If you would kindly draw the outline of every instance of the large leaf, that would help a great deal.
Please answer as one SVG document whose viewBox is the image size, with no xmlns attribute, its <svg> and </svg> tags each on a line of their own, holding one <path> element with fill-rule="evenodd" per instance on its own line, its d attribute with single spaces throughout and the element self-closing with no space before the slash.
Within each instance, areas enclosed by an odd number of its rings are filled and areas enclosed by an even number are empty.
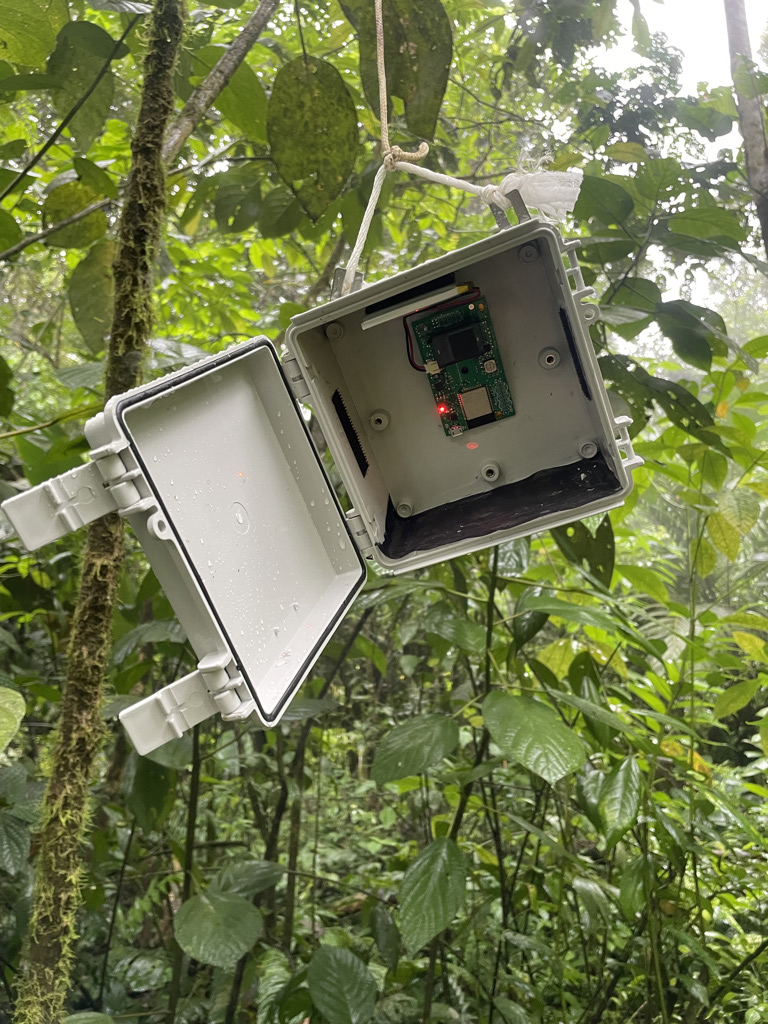
<svg viewBox="0 0 768 1024">
<path fill-rule="evenodd" d="M 48 195 L 43 206 L 43 220 L 46 227 L 57 224 L 92 205 L 99 197 L 93 190 L 79 182 L 68 182 L 53 189 Z M 103 210 L 96 210 L 74 223 L 55 231 L 46 238 L 46 245 L 56 248 L 85 247 L 103 236 L 107 228 L 107 219 Z"/>
<path fill-rule="evenodd" d="M 399 896 L 401 932 L 405 946 L 412 955 L 449 925 L 462 905 L 465 891 L 466 867 L 464 856 L 454 841 L 449 838 L 439 838 L 430 844 L 409 867 L 402 881 Z"/>
<path fill-rule="evenodd" d="M 73 271 L 70 280 L 68 292 L 70 305 L 74 321 L 91 353 L 97 354 L 103 350 L 111 325 L 114 300 L 114 281 L 112 270 L 116 246 L 113 240 L 103 239 L 94 245 Z"/>
<path fill-rule="evenodd" d="M 428 630 L 455 644 L 463 650 L 475 653 L 481 653 L 485 650 L 486 642 L 486 631 L 484 627 L 477 623 L 465 619 L 448 617 L 441 617 L 438 621 L 432 622 L 428 625 Z"/>
<path fill-rule="evenodd" d="M 136 766 L 130 791 L 126 800 L 126 806 L 134 815 L 140 828 L 145 832 L 149 832 L 159 827 L 171 811 L 175 795 L 177 772 L 147 758 L 136 755 Z"/>
<path fill-rule="evenodd" d="M 0 356 L 0 416 L 9 416 L 12 411 L 15 399 L 15 394 L 10 385 L 13 380 L 13 371 L 5 359 Z"/>
<path fill-rule="evenodd" d="M 25 0 L 24 4 L 16 0 L 0 0 L 0 51 L 4 60 L 27 67 L 40 67 L 54 46 L 56 30 L 49 12 L 49 4 L 36 0 Z"/>
<path fill-rule="evenodd" d="M 349 950 L 323 944 L 313 955 L 307 973 L 307 980 L 313 1003 L 330 1024 L 366 1024 L 373 1016 L 377 993 L 376 982 L 364 963 Z"/>
<path fill-rule="evenodd" d="M 532 599 L 542 595 L 543 591 L 540 586 L 527 587 L 516 602 L 514 616 L 512 620 L 512 629 L 515 646 L 517 652 L 542 629 L 549 617 L 548 612 L 536 610 L 529 610 L 528 603 Z"/>
<path fill-rule="evenodd" d="M 24 698 L 16 691 L 6 687 L 0 687 L 0 753 L 2 753 L 11 741 L 18 730 L 26 710 Z"/>
<path fill-rule="evenodd" d="M 259 142 L 266 141 L 265 128 L 267 101 L 265 90 L 258 76 L 246 63 L 242 62 L 238 66 L 226 86 L 214 101 L 214 106 L 250 139 Z M 193 85 L 199 82 L 212 70 L 227 48 L 213 45 L 195 51 L 193 55 L 193 68 L 195 75 L 192 79 Z"/>
<path fill-rule="evenodd" d="M 583 566 L 597 579 L 607 587 L 610 585 L 615 559 L 615 544 L 610 518 L 606 513 L 593 535 L 584 522 L 576 522 L 567 526 L 552 528 L 551 532 L 558 546 L 568 561 L 577 566 Z"/>
<path fill-rule="evenodd" d="M 504 754 L 551 783 L 578 769 L 586 759 L 583 744 L 577 735 L 563 723 L 553 711 L 545 705 L 532 699 L 494 691 L 485 699 L 482 709 L 484 722 L 494 741 Z"/>
<path fill-rule="evenodd" d="M 375 904 L 370 913 L 370 927 L 382 960 L 391 971 L 397 964 L 400 948 L 400 933 L 389 911 L 381 904 Z"/>
<path fill-rule="evenodd" d="M 23 231 L 17 220 L 6 210 L 0 209 L 0 251 L 4 251 L 19 242 L 23 236 Z"/>
<path fill-rule="evenodd" d="M 25 865 L 29 854 L 30 842 L 30 833 L 27 824 L 13 814 L 3 809 L 0 813 L 0 870 L 4 871 L 11 875 L 16 875 Z"/>
<path fill-rule="evenodd" d="M 639 810 L 641 791 L 641 775 L 636 759 L 628 756 L 623 762 L 606 775 L 600 788 L 599 801 L 599 812 L 608 848 L 615 845 L 619 840 L 636 822 Z"/>
<path fill-rule="evenodd" d="M 276 77 L 267 107 L 267 132 L 272 156 L 282 178 L 295 194 L 308 215 L 315 221 L 342 190 L 354 167 L 359 147 L 359 133 L 355 105 L 340 73 L 328 62 L 311 57 L 299 57 L 282 67 Z"/>
<path fill-rule="evenodd" d="M 587 220 L 593 217 L 604 225 L 621 224 L 632 214 L 634 205 L 631 195 L 618 183 L 609 179 L 588 175 L 584 175 L 581 188 L 574 210 L 574 216 L 579 219 Z"/>
<path fill-rule="evenodd" d="M 380 784 L 423 772 L 431 766 L 438 763 L 456 747 L 459 737 L 459 729 L 455 720 L 440 714 L 433 714 L 412 719 L 392 729 L 378 746 L 371 773 L 372 778 Z"/>
<path fill-rule="evenodd" d="M 114 93 L 114 78 L 110 69 L 104 70 L 104 64 L 116 47 L 116 43 L 103 28 L 86 21 L 74 21 L 66 23 L 59 33 L 55 49 L 47 63 L 47 72 L 61 84 L 51 91 L 51 102 L 60 117 L 64 117 L 83 96 L 101 73 L 101 77 L 95 88 L 68 124 L 67 128 L 81 151 L 85 152 L 101 133 L 109 115 Z"/>
<path fill-rule="evenodd" d="M 716 206 L 714 207 L 696 208 L 685 211 L 672 217 L 669 222 L 669 226 L 672 231 L 702 239 L 713 239 L 724 238 L 739 242 L 744 241 L 746 237 L 745 227 L 733 212 Z"/>
<path fill-rule="evenodd" d="M 174 934 L 180 946 L 190 957 L 207 964 L 227 970 L 232 969 L 240 958 L 251 949 L 261 934 L 262 926 L 260 914 L 250 901 L 234 894 L 210 891 L 192 897 L 184 903 L 175 915 L 174 924 Z"/>
<path fill-rule="evenodd" d="M 276 862 L 246 859 L 241 861 L 234 861 L 226 865 L 221 871 L 215 883 L 215 888 L 230 893 L 249 898 L 275 885 L 283 876 L 285 869 Z"/>
<path fill-rule="evenodd" d="M 386 71 L 389 96 L 397 96 L 403 100 L 408 129 L 417 137 L 433 139 L 452 60 L 452 35 L 451 24 L 440 0 L 384 0 L 383 15 Z M 373 4 L 368 0 L 341 0 L 342 10 L 358 32 L 360 55 L 360 73 L 367 101 L 375 112 L 379 113 L 379 98 L 376 53 L 376 34 Z"/>
<path fill-rule="evenodd" d="M 727 515 L 717 511 L 709 516 L 706 524 L 710 539 L 716 548 L 731 561 L 735 560 L 739 552 L 741 537 L 739 529 Z"/>
<path fill-rule="evenodd" d="M 599 358 L 599 365 L 604 377 L 617 385 L 617 390 L 636 402 L 650 400 L 655 401 L 664 411 L 673 424 L 712 447 L 727 451 L 720 436 L 711 429 L 714 425 L 713 417 L 706 407 L 678 382 L 652 376 L 642 367 L 625 356 L 611 355 Z"/>
<path fill-rule="evenodd" d="M 726 718 L 747 706 L 765 680 L 764 676 L 756 679 L 745 680 L 729 687 L 717 696 L 713 710 L 713 716 L 717 719 Z"/>
</svg>

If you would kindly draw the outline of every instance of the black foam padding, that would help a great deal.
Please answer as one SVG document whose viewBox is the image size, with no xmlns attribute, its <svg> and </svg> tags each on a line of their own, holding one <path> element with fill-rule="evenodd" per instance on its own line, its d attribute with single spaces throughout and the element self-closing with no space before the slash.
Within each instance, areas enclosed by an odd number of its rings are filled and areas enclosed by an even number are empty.
<svg viewBox="0 0 768 1024">
<path fill-rule="evenodd" d="M 592 398 L 589 386 L 585 376 L 581 362 L 577 350 L 573 332 L 568 315 L 565 309 L 561 307 L 559 311 L 560 320 L 563 327 L 567 343 L 578 378 L 582 392 L 588 401 Z"/>
<path fill-rule="evenodd" d="M 332 395 L 332 402 L 362 476 L 365 477 L 369 467 L 369 463 L 366 456 L 357 433 L 345 405 L 338 388 Z"/>
<path fill-rule="evenodd" d="M 523 480 L 497 487 L 485 493 L 477 494 L 444 504 L 407 518 L 399 516 L 390 499 L 387 510 L 384 542 L 378 547 L 386 557 L 397 559 L 418 551 L 428 551 L 457 541 L 488 535 L 538 520 L 551 513 L 576 509 L 617 492 L 621 485 L 602 455 L 598 454 L 595 458 L 582 460 L 570 465 L 542 470 Z"/>
</svg>

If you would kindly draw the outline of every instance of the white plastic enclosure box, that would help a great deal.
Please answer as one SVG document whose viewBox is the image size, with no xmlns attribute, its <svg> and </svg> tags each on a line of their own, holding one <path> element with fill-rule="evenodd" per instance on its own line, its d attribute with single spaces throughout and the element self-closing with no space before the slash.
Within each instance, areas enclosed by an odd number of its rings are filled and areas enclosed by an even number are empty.
<svg viewBox="0 0 768 1024">
<path fill-rule="evenodd" d="M 595 293 L 584 285 L 574 252 L 579 242 L 564 243 L 554 226 L 531 219 L 484 240 L 294 317 L 286 335 L 295 389 L 314 410 L 357 515 L 361 550 L 389 571 L 400 573 L 620 505 L 633 486 L 629 470 L 642 461 L 634 455 L 627 431 L 628 418 L 613 418 L 587 329 L 600 313 L 587 299 Z M 487 302 L 516 414 L 448 438 L 443 431 L 427 375 L 413 370 L 407 357 L 403 318 L 427 307 L 450 289 L 471 284 Z"/>
<path fill-rule="evenodd" d="M 407 571 L 620 505 L 632 486 L 629 470 L 637 464 L 624 419 L 613 420 L 586 327 L 598 317 L 572 252 L 550 224 L 532 220 L 295 317 L 287 333 L 288 358 L 281 364 L 271 342 L 257 338 L 110 400 L 102 413 L 85 424 L 92 462 L 7 500 L 3 506 L 25 544 L 33 549 L 112 510 L 129 520 L 198 657 L 197 670 L 125 710 L 120 716 L 140 753 L 146 753 L 218 711 L 227 719 L 256 714 L 266 726 L 276 723 L 365 581 L 365 557 L 391 572 Z M 404 320 L 470 285 L 488 307 L 515 414 L 447 437 L 437 413 L 428 374 L 412 368 L 406 347 Z M 354 508 L 343 512 L 309 435 L 300 403 L 312 407 Z"/>
</svg>

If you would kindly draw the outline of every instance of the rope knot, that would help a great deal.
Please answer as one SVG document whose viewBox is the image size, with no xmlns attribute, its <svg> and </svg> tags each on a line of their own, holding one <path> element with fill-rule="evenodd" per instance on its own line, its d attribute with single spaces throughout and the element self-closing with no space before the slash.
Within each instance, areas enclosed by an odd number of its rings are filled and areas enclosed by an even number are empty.
<svg viewBox="0 0 768 1024">
<path fill-rule="evenodd" d="M 397 145 L 392 146 L 384 150 L 383 155 L 383 163 L 387 171 L 395 170 L 397 162 L 415 163 L 423 159 L 429 153 L 429 147 L 427 143 L 422 141 L 415 152 L 404 151 Z"/>
</svg>

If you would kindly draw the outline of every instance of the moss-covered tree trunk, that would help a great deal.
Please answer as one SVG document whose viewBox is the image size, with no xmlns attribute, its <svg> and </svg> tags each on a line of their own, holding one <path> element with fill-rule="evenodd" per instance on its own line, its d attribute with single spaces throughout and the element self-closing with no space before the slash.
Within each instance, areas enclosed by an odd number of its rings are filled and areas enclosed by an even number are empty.
<svg viewBox="0 0 768 1024">
<path fill-rule="evenodd" d="M 57 1024 L 64 1016 L 74 954 L 81 885 L 82 844 L 88 823 L 88 796 L 94 762 L 102 740 L 101 709 L 104 677 L 110 645 L 113 608 L 124 552 L 122 520 L 114 513 L 89 525 L 78 600 L 72 625 L 66 684 L 42 816 L 31 920 L 19 984 L 15 1024 Z M 152 265 L 163 222 L 166 188 L 161 146 L 173 106 L 172 76 L 182 29 L 181 0 L 156 0 L 151 22 L 141 104 L 132 145 L 132 166 L 126 186 L 115 265 L 115 308 L 106 368 L 106 398 L 138 384 L 142 354 L 152 322 Z"/>
</svg>

